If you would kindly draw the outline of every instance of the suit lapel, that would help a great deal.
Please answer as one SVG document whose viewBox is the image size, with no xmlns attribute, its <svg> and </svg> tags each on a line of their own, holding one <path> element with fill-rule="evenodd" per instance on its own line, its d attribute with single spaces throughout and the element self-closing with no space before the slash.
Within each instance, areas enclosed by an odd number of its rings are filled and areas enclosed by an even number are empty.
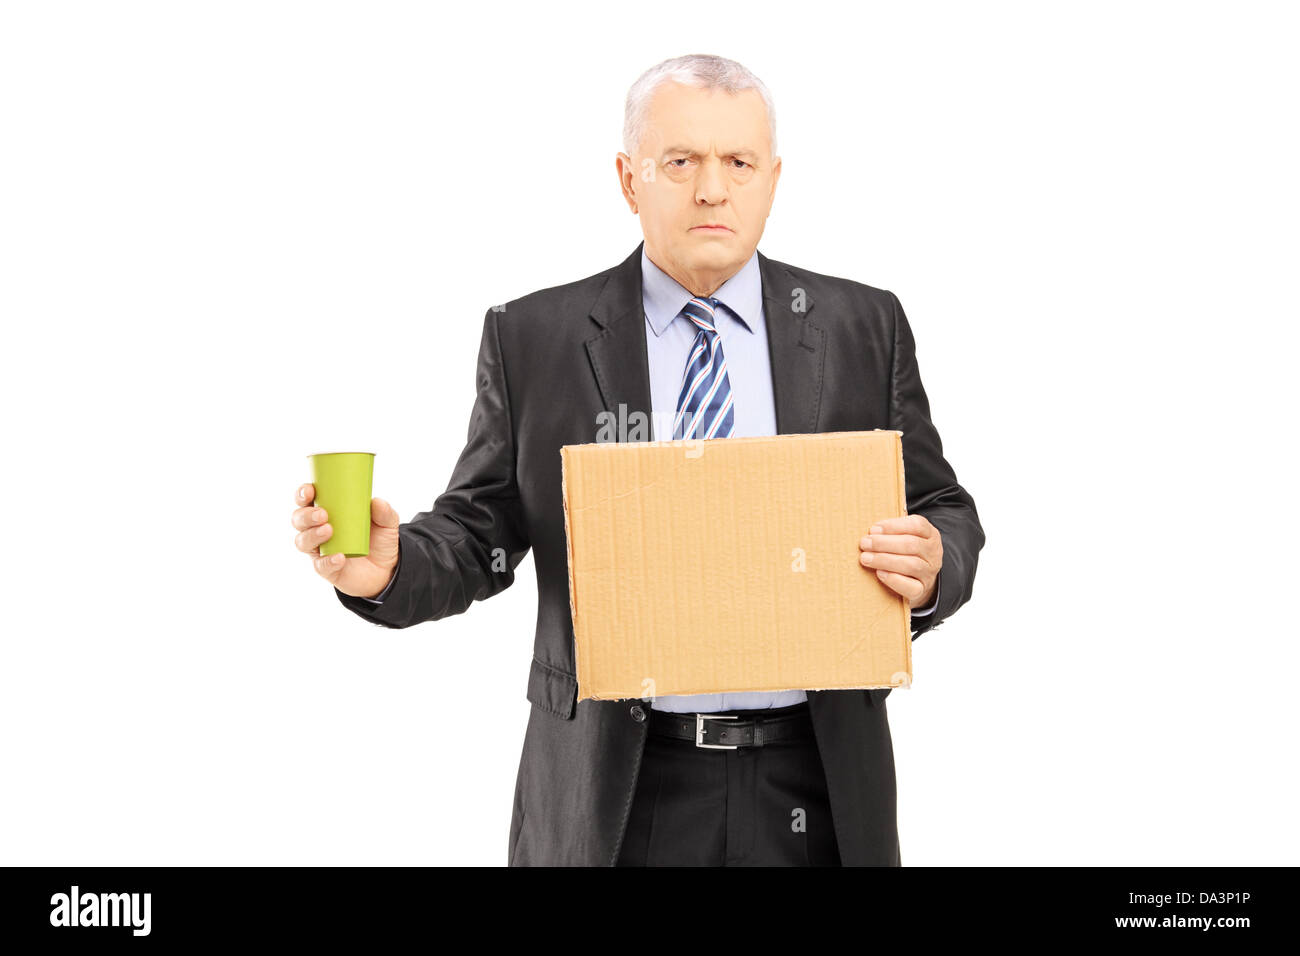
<svg viewBox="0 0 1300 956">
<path fill-rule="evenodd" d="M 778 434 L 804 434 L 817 432 L 818 426 L 826 346 L 824 332 L 808 318 L 814 305 L 809 290 L 784 268 L 759 252 L 759 259 L 776 409 Z"/>
<path fill-rule="evenodd" d="M 630 419 L 634 412 L 643 412 L 646 432 L 642 440 L 652 440 L 654 436 L 650 427 L 652 404 L 648 365 L 640 260 L 643 242 L 612 272 L 591 308 L 590 316 L 602 329 L 585 343 L 592 370 L 606 410 L 620 423 L 618 440 L 639 437 L 632 433 L 636 423 Z"/>
<path fill-rule="evenodd" d="M 813 306 L 810 292 L 783 267 L 758 252 L 779 435 L 813 433 L 818 428 L 825 350 L 824 331 L 808 319 Z M 602 328 L 584 343 L 605 408 L 619 422 L 628 422 L 633 412 L 643 412 L 647 430 L 645 440 L 654 438 L 649 426 L 652 407 L 642 290 L 641 244 L 612 272 L 591 308 L 590 317 Z"/>
</svg>

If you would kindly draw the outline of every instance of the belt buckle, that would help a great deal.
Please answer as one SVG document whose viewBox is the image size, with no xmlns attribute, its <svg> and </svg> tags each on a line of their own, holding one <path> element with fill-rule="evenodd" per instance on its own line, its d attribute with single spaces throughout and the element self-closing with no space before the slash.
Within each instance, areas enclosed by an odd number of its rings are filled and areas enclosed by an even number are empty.
<svg viewBox="0 0 1300 956">
<path fill-rule="evenodd" d="M 738 749 L 738 745 L 707 744 L 703 742 L 704 728 L 703 722 L 705 718 L 716 719 L 729 719 L 734 720 L 738 719 L 735 715 L 715 714 L 702 714 L 696 713 L 695 747 L 706 749 Z"/>
</svg>

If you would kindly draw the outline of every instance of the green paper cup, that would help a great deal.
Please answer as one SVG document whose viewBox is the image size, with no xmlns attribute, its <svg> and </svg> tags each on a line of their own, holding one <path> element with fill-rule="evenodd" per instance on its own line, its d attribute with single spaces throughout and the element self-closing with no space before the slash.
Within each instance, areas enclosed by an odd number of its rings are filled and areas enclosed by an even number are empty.
<svg viewBox="0 0 1300 956">
<path fill-rule="evenodd" d="M 372 485 L 374 453 L 324 453 L 310 455 L 313 484 L 315 488 L 315 505 L 327 511 L 327 523 L 333 528 L 331 537 L 319 547 L 321 555 L 343 554 L 348 557 L 369 555 Z"/>
</svg>

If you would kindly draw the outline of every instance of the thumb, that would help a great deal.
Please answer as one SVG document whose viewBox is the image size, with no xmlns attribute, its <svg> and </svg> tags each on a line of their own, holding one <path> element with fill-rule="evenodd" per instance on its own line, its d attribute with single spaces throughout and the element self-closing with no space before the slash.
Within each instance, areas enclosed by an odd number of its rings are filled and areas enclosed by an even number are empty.
<svg viewBox="0 0 1300 956">
<path fill-rule="evenodd" d="M 400 522 L 396 510 L 384 500 L 379 498 L 372 498 L 372 522 L 378 527 L 390 529 L 398 529 Z"/>
</svg>

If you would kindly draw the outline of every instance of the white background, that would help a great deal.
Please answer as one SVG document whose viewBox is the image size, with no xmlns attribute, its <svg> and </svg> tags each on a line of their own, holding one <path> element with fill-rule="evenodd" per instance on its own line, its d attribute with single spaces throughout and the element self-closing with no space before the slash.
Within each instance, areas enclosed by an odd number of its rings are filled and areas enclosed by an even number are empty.
<svg viewBox="0 0 1300 956">
<path fill-rule="evenodd" d="M 0 314 L 3 319 L 3 656 L 0 660 L 0 862 L 7 864 L 504 864 L 536 608 L 531 554 L 512 589 L 458 617 L 395 632 L 348 613 L 294 545 L 289 515 L 311 451 L 354 447 L 378 452 L 375 490 L 408 519 L 442 492 L 464 441 L 486 307 L 618 264 L 641 238 L 615 182 L 625 91 L 647 66 L 684 52 L 722 53 L 749 65 L 774 91 L 784 173 L 760 249 L 773 258 L 896 291 L 910 317 L 935 423 L 988 534 L 971 603 L 914 646 L 915 686 L 890 695 L 903 864 L 1296 864 L 1297 849 L 1294 423 L 1298 237 L 1295 21 L 1282 4 L 792 4 L 608 5 L 233 3 L 8 4 L 0 18 Z"/>
</svg>

